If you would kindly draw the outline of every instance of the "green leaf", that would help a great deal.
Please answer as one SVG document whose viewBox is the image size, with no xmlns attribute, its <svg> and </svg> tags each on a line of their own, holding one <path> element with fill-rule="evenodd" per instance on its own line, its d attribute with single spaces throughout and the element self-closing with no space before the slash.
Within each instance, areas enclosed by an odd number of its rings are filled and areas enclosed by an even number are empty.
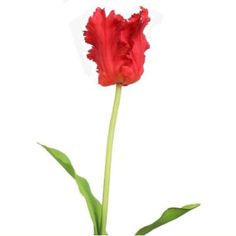
<svg viewBox="0 0 236 236">
<path fill-rule="evenodd" d="M 162 214 L 160 218 L 151 224 L 144 227 L 139 230 L 135 235 L 144 235 L 161 226 L 169 222 L 174 220 L 192 210 L 200 206 L 200 204 L 190 204 L 192 205 L 188 205 L 181 207 L 183 208 L 169 208 Z"/>
<path fill-rule="evenodd" d="M 77 184 L 80 192 L 83 196 L 85 198 L 90 215 L 94 226 L 94 235 L 99 235 L 100 233 L 101 219 L 101 211 L 102 207 L 100 202 L 95 198 L 91 191 L 88 181 L 84 178 L 80 176 L 77 175 L 68 157 L 62 152 L 56 149 L 48 147 L 44 145 L 40 144 L 40 145 L 48 151 L 56 160 L 68 173 L 70 175 L 73 177 Z"/>
</svg>

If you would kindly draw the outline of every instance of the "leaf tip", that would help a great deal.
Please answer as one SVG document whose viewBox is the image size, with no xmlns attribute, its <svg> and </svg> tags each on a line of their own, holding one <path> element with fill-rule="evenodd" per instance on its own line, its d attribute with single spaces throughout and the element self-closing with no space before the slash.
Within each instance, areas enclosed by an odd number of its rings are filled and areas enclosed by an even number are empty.
<svg viewBox="0 0 236 236">
<path fill-rule="evenodd" d="M 194 209 L 200 206 L 202 204 L 198 203 L 193 203 L 195 204 L 191 204 L 183 206 L 182 208 L 185 209 L 189 210 Z"/>
<path fill-rule="evenodd" d="M 38 145 L 44 147 L 46 146 L 38 142 L 37 143 Z"/>
</svg>

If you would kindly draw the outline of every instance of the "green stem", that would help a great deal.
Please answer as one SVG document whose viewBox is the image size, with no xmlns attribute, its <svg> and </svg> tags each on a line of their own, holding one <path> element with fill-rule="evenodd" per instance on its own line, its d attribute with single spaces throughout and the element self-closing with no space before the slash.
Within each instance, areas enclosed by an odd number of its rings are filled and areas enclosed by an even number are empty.
<svg viewBox="0 0 236 236">
<path fill-rule="evenodd" d="M 117 84 L 116 87 L 116 91 L 115 96 L 112 113 L 109 128 L 107 140 L 106 158 L 105 167 L 104 180 L 103 193 L 102 210 L 101 229 L 101 233 L 102 235 L 106 235 L 107 216 L 108 210 L 109 193 L 110 179 L 111 168 L 112 152 L 113 143 L 115 128 L 120 101 L 121 91 L 122 85 Z"/>
</svg>

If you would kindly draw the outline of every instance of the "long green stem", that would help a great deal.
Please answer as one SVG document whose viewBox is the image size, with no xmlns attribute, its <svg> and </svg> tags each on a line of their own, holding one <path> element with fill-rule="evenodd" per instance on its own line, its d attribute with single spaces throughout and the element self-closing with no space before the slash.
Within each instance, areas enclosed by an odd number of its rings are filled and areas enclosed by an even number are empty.
<svg viewBox="0 0 236 236">
<path fill-rule="evenodd" d="M 112 113 L 109 128 L 107 140 L 106 158 L 105 167 L 104 180 L 103 193 L 102 210 L 101 229 L 101 233 L 102 235 L 106 235 L 107 216 L 108 210 L 109 195 L 110 179 L 111 167 L 112 153 L 113 143 L 115 128 L 120 101 L 121 91 L 122 86 L 118 84 L 116 86 L 116 91 L 115 96 Z"/>
</svg>

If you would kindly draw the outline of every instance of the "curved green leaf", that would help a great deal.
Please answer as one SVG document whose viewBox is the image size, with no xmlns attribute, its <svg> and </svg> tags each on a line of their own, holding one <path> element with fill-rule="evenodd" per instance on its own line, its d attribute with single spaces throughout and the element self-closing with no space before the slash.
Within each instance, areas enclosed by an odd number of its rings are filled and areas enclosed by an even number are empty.
<svg viewBox="0 0 236 236">
<path fill-rule="evenodd" d="M 102 207 L 100 202 L 95 198 L 91 191 L 88 181 L 84 178 L 80 176 L 77 175 L 68 157 L 62 152 L 56 149 L 48 147 L 44 145 L 40 144 L 40 145 L 48 151 L 68 173 L 69 174 L 73 177 L 77 184 L 80 192 L 83 196 L 85 198 L 90 215 L 94 226 L 94 232 L 95 236 L 100 234 L 101 216 L 101 211 Z"/>
<path fill-rule="evenodd" d="M 200 206 L 200 204 L 190 204 L 192 205 L 188 205 L 181 207 L 183 208 L 169 208 L 162 214 L 160 218 L 151 224 L 144 227 L 139 230 L 135 235 L 144 235 L 161 226 L 169 222 L 174 220 L 190 211 L 191 210 L 196 208 Z"/>
</svg>

